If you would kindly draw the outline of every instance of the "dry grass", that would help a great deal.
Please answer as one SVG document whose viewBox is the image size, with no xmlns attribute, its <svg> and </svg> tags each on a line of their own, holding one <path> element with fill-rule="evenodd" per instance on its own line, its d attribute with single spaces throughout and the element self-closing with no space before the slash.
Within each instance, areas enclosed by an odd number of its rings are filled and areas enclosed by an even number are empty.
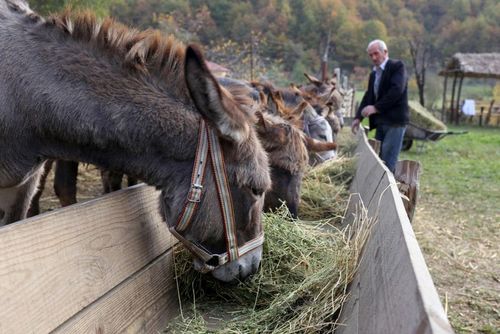
<svg viewBox="0 0 500 334">
<path fill-rule="evenodd" d="M 235 286 L 224 285 L 207 275 L 202 275 L 191 269 L 191 261 L 188 254 L 180 247 L 176 253 L 176 273 L 182 304 L 185 308 L 181 316 L 169 325 L 168 333 L 307 333 L 330 332 L 334 331 L 336 317 L 346 298 L 347 285 L 351 282 L 355 273 L 361 249 L 368 236 L 373 221 L 366 216 L 366 211 L 361 211 L 353 225 L 341 231 L 324 222 L 311 223 L 292 220 L 283 207 L 277 213 L 264 214 L 265 241 L 263 258 L 259 272 L 247 282 L 241 282 Z"/>
<path fill-rule="evenodd" d="M 409 101 L 410 120 L 414 124 L 423 128 L 431 130 L 437 130 L 446 131 L 447 129 L 446 125 L 441 121 L 435 117 L 425 108 L 417 101 Z"/>
<path fill-rule="evenodd" d="M 339 157 L 338 159 L 325 162 L 309 170 L 303 180 L 301 192 L 301 202 L 299 208 L 299 217 L 304 220 L 310 220 L 333 219 L 335 223 L 340 223 L 349 197 L 348 188 L 354 176 L 355 170 L 355 159 L 351 157 Z"/>
</svg>

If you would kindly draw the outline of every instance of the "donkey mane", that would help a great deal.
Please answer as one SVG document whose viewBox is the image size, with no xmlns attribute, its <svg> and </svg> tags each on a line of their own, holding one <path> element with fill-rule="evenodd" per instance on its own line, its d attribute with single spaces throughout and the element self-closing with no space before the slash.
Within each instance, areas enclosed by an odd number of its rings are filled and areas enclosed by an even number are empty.
<svg viewBox="0 0 500 334">
<path fill-rule="evenodd" d="M 184 74 L 183 67 L 186 47 L 183 43 L 178 41 L 172 36 L 164 37 L 159 30 L 150 29 L 143 31 L 127 27 L 111 18 L 106 18 L 102 20 L 98 20 L 93 12 L 88 10 L 82 11 L 72 11 L 67 8 L 63 12 L 51 15 L 45 20 L 44 25 L 48 27 L 53 27 L 59 30 L 65 35 L 79 42 L 88 43 L 93 47 L 114 58 L 126 68 L 130 69 L 138 75 L 155 76 L 164 83 L 168 84 L 169 88 L 173 88 L 182 96 L 188 96 L 187 88 L 184 82 Z"/>
</svg>

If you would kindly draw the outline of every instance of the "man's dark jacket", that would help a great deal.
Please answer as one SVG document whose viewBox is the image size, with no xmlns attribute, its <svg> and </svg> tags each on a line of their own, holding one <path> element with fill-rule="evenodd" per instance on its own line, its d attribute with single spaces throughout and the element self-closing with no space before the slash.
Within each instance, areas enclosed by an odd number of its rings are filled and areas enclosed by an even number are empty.
<svg viewBox="0 0 500 334">
<path fill-rule="evenodd" d="M 369 117 L 369 123 L 370 129 L 374 129 L 380 124 L 387 124 L 397 126 L 402 126 L 408 124 L 409 120 L 407 85 L 407 74 L 403 62 L 397 60 L 389 59 L 382 74 L 381 80 L 379 84 L 378 98 L 376 100 L 374 92 L 375 70 L 370 74 L 368 88 L 364 95 L 360 105 L 356 114 L 356 118 L 362 120 L 361 111 L 366 105 L 372 105 L 376 108 L 377 112 Z"/>
</svg>

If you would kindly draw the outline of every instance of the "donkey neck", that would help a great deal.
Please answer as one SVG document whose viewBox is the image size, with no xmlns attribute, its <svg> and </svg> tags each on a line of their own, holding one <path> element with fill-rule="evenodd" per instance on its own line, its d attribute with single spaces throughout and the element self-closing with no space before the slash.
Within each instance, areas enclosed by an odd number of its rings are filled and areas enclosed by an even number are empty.
<svg viewBox="0 0 500 334">
<path fill-rule="evenodd" d="M 124 67 L 112 57 L 84 43 L 66 38 L 62 39 L 59 31 L 49 31 L 43 36 L 39 30 L 31 34 L 25 34 L 18 29 L 3 30 L 0 39 L 4 39 L 3 33 L 18 35 L 7 47 L 0 51 L 0 58 L 7 62 L 5 77 L 12 78 L 5 95 L 17 104 L 16 117 L 7 115 L 5 120 L 14 119 L 8 131 L 13 136 L 22 129 L 30 128 L 29 133 L 23 133 L 20 139 L 24 140 L 30 155 L 45 158 L 54 158 L 81 161 L 138 176 L 150 184 L 162 187 L 174 173 L 173 168 L 179 169 L 193 161 L 195 149 L 199 115 L 186 94 L 179 94 L 186 88 L 174 89 L 180 85 L 185 85 L 184 81 L 164 83 L 158 76 L 140 75 Z M 46 27 L 34 25 L 32 29 L 41 29 Z M 166 165 L 175 166 L 167 169 L 161 167 Z M 32 146 L 28 143 L 41 143 Z"/>
<path fill-rule="evenodd" d="M 145 105 L 131 101 L 123 101 L 119 104 L 112 103 L 104 104 L 94 101 L 90 103 L 82 101 L 79 106 L 58 106 L 45 113 L 34 125 L 37 129 L 36 134 L 41 143 L 40 152 L 43 157 L 80 161 L 94 164 L 107 169 L 121 171 L 138 177 L 155 186 L 163 186 L 170 181 L 171 168 L 190 169 L 194 156 L 199 116 L 190 111 L 190 107 L 167 98 L 160 106 Z"/>
</svg>

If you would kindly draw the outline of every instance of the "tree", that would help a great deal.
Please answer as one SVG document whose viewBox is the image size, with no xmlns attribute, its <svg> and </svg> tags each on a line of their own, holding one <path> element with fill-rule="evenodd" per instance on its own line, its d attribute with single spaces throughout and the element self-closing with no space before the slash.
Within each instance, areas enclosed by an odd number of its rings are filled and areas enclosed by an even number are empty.
<svg viewBox="0 0 500 334">
<path fill-rule="evenodd" d="M 428 43 L 422 38 L 417 38 L 419 39 L 409 40 L 408 43 L 412 61 L 413 69 L 418 90 L 419 101 L 422 106 L 425 106 L 425 94 L 424 96 L 425 89 L 426 71 L 428 66 L 429 60 L 429 52 L 430 48 Z"/>
<path fill-rule="evenodd" d="M 70 7 L 76 9 L 91 9 L 97 15 L 101 17 L 109 15 L 111 5 L 122 3 L 124 0 L 31 0 L 30 4 L 33 9 L 43 15 L 47 15 L 51 13 L 60 11 L 66 7 Z"/>
</svg>

